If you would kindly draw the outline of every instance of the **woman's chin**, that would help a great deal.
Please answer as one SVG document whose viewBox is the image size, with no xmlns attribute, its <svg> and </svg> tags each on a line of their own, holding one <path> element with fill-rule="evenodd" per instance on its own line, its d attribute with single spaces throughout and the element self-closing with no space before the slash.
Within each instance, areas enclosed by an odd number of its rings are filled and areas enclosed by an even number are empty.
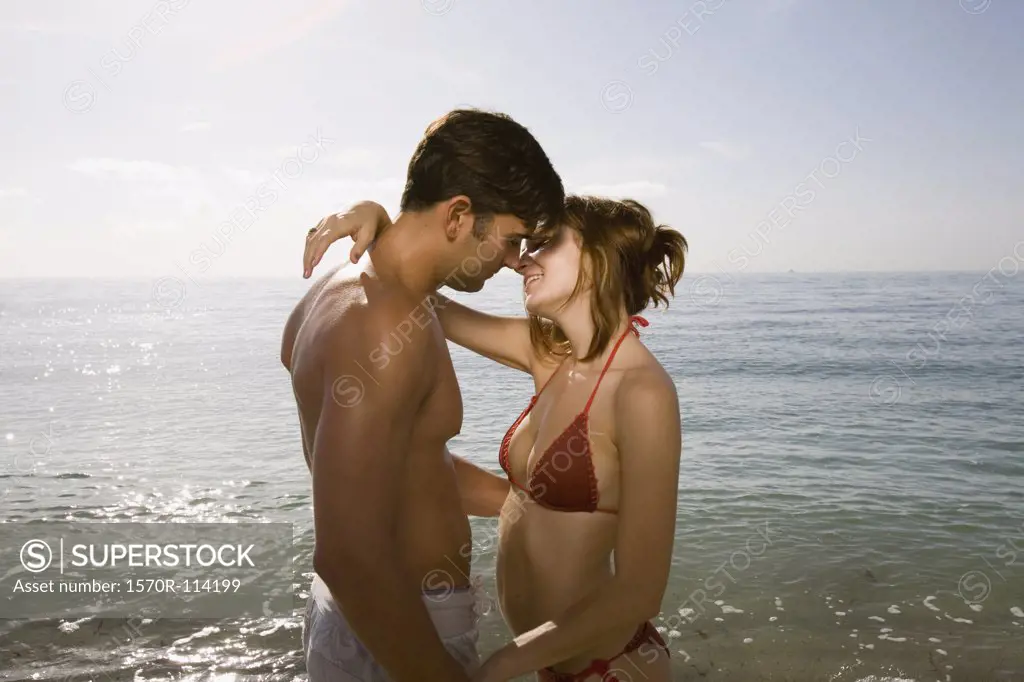
<svg viewBox="0 0 1024 682">
<path fill-rule="evenodd" d="M 557 297 L 553 299 L 550 295 L 545 296 L 540 294 L 540 292 L 524 292 L 524 307 L 527 313 L 546 319 L 551 320 L 565 305 L 567 301 L 567 297 Z"/>
<path fill-rule="evenodd" d="M 535 295 L 532 295 L 528 294 L 524 294 L 524 307 L 527 313 L 539 316 L 543 316 L 544 311 L 547 307 L 543 305 L 543 301 Z"/>
</svg>

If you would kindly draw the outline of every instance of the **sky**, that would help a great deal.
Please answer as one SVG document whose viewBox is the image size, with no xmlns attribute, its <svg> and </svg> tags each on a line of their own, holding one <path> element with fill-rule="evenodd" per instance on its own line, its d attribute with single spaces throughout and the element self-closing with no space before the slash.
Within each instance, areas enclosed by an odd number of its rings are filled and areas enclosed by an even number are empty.
<svg viewBox="0 0 1024 682">
<path fill-rule="evenodd" d="M 321 217 L 368 198 L 396 213 L 408 159 L 428 124 L 453 108 L 467 105 L 505 112 L 531 129 L 572 192 L 636 198 L 650 207 L 658 221 L 681 231 L 689 242 L 688 272 L 989 270 L 1007 255 L 1024 254 L 1024 95 L 1024 4 L 1009 0 L 866 0 L 848 3 L 817 0 L 631 0 L 406 0 L 159 0 L 39 0 L 0 3 L 0 277 L 300 277 L 304 235 Z"/>
</svg>

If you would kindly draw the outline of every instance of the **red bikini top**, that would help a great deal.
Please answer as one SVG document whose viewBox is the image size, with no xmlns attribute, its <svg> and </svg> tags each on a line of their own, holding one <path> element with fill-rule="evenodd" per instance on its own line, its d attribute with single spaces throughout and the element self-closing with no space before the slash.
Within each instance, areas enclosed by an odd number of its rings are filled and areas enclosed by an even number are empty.
<svg viewBox="0 0 1024 682">
<path fill-rule="evenodd" d="M 630 332 L 640 336 L 636 325 L 649 326 L 647 320 L 637 315 L 630 318 L 630 327 L 619 338 L 606 362 L 582 413 L 578 414 L 571 424 L 556 438 L 536 462 L 532 471 L 528 472 L 528 487 L 523 487 L 513 479 L 509 463 L 509 451 L 511 439 L 521 423 L 532 410 L 541 394 L 561 368 L 560 365 L 505 434 L 499 450 L 499 462 L 511 483 L 528 494 L 535 502 L 549 509 L 566 512 L 600 512 L 616 513 L 616 510 L 598 508 L 598 488 L 589 439 L 588 420 L 589 410 L 602 380 L 626 335 Z"/>
</svg>

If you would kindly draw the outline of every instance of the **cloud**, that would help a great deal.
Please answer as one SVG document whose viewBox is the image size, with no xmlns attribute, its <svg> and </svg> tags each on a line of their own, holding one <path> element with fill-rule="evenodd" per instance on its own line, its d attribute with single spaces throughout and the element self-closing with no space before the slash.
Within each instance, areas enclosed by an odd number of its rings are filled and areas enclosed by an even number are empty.
<svg viewBox="0 0 1024 682">
<path fill-rule="evenodd" d="M 764 2 L 759 8 L 768 13 L 781 13 L 791 10 L 799 4 L 800 0 L 761 0 Z"/>
<path fill-rule="evenodd" d="M 293 188 L 289 193 L 290 198 L 307 214 L 321 216 L 327 213 L 345 209 L 355 202 L 366 200 L 375 201 L 384 205 L 386 209 L 396 211 L 405 182 L 404 178 L 383 176 L 375 179 L 357 178 L 350 178 L 323 180 L 313 180 Z"/>
<path fill-rule="evenodd" d="M 101 3 L 88 3 L 77 0 L 47 0 L 43 2 L 3 2 L 0 6 L 0 32 L 10 32 L 34 34 L 46 36 L 79 35 L 97 37 L 107 36 L 115 22 L 138 11 L 138 3 L 131 0 L 105 0 Z M 153 4 L 156 0 L 149 0 L 149 5 Z"/>
<path fill-rule="evenodd" d="M 225 167 L 221 169 L 221 173 L 232 182 L 237 185 L 249 187 L 254 187 L 266 180 L 266 174 L 257 173 L 247 169 Z"/>
<path fill-rule="evenodd" d="M 328 23 L 347 4 L 347 0 L 317 0 L 312 7 L 298 13 L 287 19 L 277 21 L 261 35 L 237 42 L 215 56 L 213 65 L 216 70 L 239 66 L 297 42 L 308 34 Z"/>
<path fill-rule="evenodd" d="M 9 188 L 0 188 L 0 199 L 22 197 L 28 196 L 28 191 L 22 187 L 11 187 Z"/>
<path fill-rule="evenodd" d="M 349 170 L 358 170 L 380 166 L 381 153 L 369 149 L 359 148 L 351 148 L 342 150 L 330 155 L 326 158 L 326 162 L 330 165 Z"/>
<path fill-rule="evenodd" d="M 18 23 L 0 22 L 0 32 L 30 33 L 34 33 L 42 35 L 85 35 L 90 33 L 89 29 L 76 25 L 58 24 L 46 22 L 34 21 L 28 21 Z"/>
<path fill-rule="evenodd" d="M 70 170 L 115 187 L 122 194 L 117 203 L 144 206 L 149 210 L 194 212 L 221 205 L 225 194 L 230 188 L 217 184 L 213 175 L 197 168 L 171 165 L 147 160 L 130 160 L 111 158 L 84 158 L 67 165 Z"/>
<path fill-rule="evenodd" d="M 747 158 L 749 154 L 749 149 L 741 146 L 726 142 L 716 141 L 706 141 L 699 144 L 701 148 L 708 150 L 728 159 L 733 160 L 741 160 Z"/>
<path fill-rule="evenodd" d="M 127 160 L 111 158 L 85 158 L 74 161 L 67 166 L 70 170 L 95 177 L 109 176 L 124 180 L 169 182 L 196 181 L 200 179 L 200 173 L 192 168 L 180 166 L 174 166 L 158 162 L 149 161 Z"/>
<path fill-rule="evenodd" d="M 207 121 L 193 121 L 179 128 L 181 132 L 199 132 L 209 130 L 213 125 Z"/>
<path fill-rule="evenodd" d="M 154 219 L 150 216 L 143 219 L 118 217 L 113 219 L 106 227 L 107 234 L 114 238 L 135 240 L 144 239 L 149 235 L 155 234 L 172 235 L 180 233 L 182 229 L 182 221 L 167 219 Z"/>
<path fill-rule="evenodd" d="M 570 189 L 572 193 L 584 194 L 622 198 L 647 198 L 664 196 L 668 191 L 668 187 L 661 183 L 644 180 L 639 180 L 608 184 L 589 184 Z"/>
<path fill-rule="evenodd" d="M 320 186 L 324 191 L 349 196 L 360 196 L 364 194 L 395 193 L 401 192 L 405 185 L 405 179 L 400 177 L 387 177 L 374 180 L 356 179 L 338 179 L 322 182 Z"/>
<path fill-rule="evenodd" d="M 701 154 L 661 156 L 620 155 L 593 157 L 568 165 L 561 171 L 562 177 L 571 183 L 574 178 L 582 178 L 588 180 L 584 184 L 589 184 L 589 180 L 597 178 L 605 179 L 610 178 L 635 177 L 671 179 L 677 180 L 699 170 L 706 161 Z"/>
</svg>

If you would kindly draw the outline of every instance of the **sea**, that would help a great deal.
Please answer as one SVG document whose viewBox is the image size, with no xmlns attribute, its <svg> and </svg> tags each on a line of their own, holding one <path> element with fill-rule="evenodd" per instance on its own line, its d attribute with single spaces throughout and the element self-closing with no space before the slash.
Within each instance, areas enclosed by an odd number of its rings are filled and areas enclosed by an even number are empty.
<svg viewBox="0 0 1024 682">
<path fill-rule="evenodd" d="M 650 310 L 641 337 L 676 381 L 684 430 L 674 557 L 658 624 L 671 649 L 674 679 L 703 681 L 976 682 L 1024 680 L 1024 275 L 1011 257 L 989 271 L 937 273 L 687 273 L 668 308 Z M 0 679 L 37 681 L 134 680 L 303 680 L 301 618 L 312 570 L 312 500 L 288 377 L 279 360 L 279 341 L 286 316 L 309 284 L 301 279 L 74 279 L 0 280 L 0 539 L 18 525 L 59 521 L 119 523 L 287 523 L 293 528 L 293 610 L 275 615 L 206 619 L 97 617 L 70 612 L 65 619 L 0 619 Z M 499 440 L 533 392 L 530 377 L 451 347 L 465 405 L 465 424 L 450 449 L 496 471 Z M 521 280 L 507 271 L 462 301 L 503 315 L 521 313 Z M 494 595 L 494 520 L 472 519 L 477 549 L 472 563 L 485 595 Z M 486 656 L 510 638 L 493 599 L 482 608 L 480 649 Z M 5 564 L 17 561 L 16 547 L 2 549 Z M 618 679 L 641 682 L 642 674 L 626 669 Z"/>
</svg>

